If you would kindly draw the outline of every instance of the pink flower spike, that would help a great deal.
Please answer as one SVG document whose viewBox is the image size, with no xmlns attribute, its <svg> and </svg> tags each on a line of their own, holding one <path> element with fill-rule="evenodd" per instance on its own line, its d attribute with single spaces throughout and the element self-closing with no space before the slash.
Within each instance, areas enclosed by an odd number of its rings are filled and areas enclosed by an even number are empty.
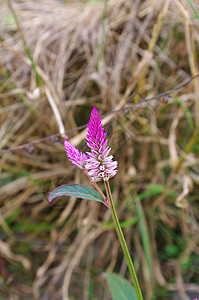
<svg viewBox="0 0 199 300">
<path fill-rule="evenodd" d="M 76 166 L 81 169 L 85 169 L 85 166 L 87 162 L 87 156 L 86 154 L 81 152 L 73 146 L 66 140 L 64 140 L 64 144 L 66 151 L 68 157 L 70 162 Z"/>
<path fill-rule="evenodd" d="M 85 167 L 88 171 L 88 175 L 90 176 L 92 181 L 96 182 L 102 180 L 108 180 L 112 177 L 117 173 L 117 162 L 112 160 L 113 156 L 112 155 L 108 156 L 110 152 L 111 148 L 107 147 L 108 139 L 106 139 L 106 133 L 104 133 L 104 129 L 98 112 L 96 108 L 94 107 L 91 113 L 90 119 L 88 125 L 88 129 L 86 138 L 88 147 L 90 148 L 91 152 L 87 152 L 88 157 L 87 159 L 87 163 Z"/>
<path fill-rule="evenodd" d="M 107 143 L 105 140 L 106 134 L 104 134 L 104 129 L 102 124 L 100 118 L 99 114 L 96 108 L 94 107 L 91 113 L 90 119 L 88 125 L 88 130 L 86 140 L 87 138 L 87 144 L 90 149 L 96 151 L 98 151 L 101 146 L 105 145 L 105 141 Z"/>
</svg>

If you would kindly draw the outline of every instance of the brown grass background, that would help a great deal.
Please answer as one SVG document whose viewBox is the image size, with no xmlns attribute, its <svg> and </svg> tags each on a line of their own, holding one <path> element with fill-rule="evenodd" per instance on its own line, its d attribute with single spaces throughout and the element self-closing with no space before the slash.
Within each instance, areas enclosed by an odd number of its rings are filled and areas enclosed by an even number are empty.
<svg viewBox="0 0 199 300">
<path fill-rule="evenodd" d="M 199 47 L 199 2 L 182 0 L 130 0 L 88 1 L 28 0 L 10 1 L 4 0 L 0 4 L 0 148 L 4 150 L 26 144 L 19 149 L 0 153 L 1 186 L 0 191 L 0 299 L 74 299 L 91 300 L 111 299 L 103 272 L 115 272 L 130 280 L 128 270 L 108 210 L 100 204 L 89 201 L 65 197 L 49 205 L 47 201 L 48 193 L 57 186 L 73 182 L 91 186 L 86 177 L 67 160 L 62 140 L 66 136 L 71 143 L 82 151 L 88 151 L 85 142 L 85 130 L 75 130 L 88 122 L 92 107 L 96 106 L 101 115 L 112 112 L 103 119 L 114 157 L 118 162 L 118 174 L 110 181 L 118 213 L 135 266 L 145 299 L 192 299 L 199 296 L 199 207 L 198 203 L 199 195 L 199 82 L 197 78 L 178 91 L 171 93 L 168 104 L 162 104 L 156 95 L 181 85 L 198 73 Z M 139 100 L 156 96 L 154 100 L 138 104 Z M 130 109 L 113 113 L 127 104 Z M 32 55 L 33 66 L 27 54 L 29 49 Z M 42 138 L 48 138 L 38 143 L 34 141 Z M 49 136 L 59 134 L 58 138 Z"/>
</svg>

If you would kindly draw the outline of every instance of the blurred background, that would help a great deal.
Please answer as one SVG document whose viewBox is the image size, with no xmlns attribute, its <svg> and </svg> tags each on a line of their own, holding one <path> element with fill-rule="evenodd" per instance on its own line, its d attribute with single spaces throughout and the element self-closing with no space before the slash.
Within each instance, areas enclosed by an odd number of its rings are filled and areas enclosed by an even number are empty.
<svg viewBox="0 0 199 300">
<path fill-rule="evenodd" d="M 145 299 L 181 299 L 186 300 L 199 297 L 199 89 L 199 78 L 195 79 L 186 84 L 190 78 L 198 74 L 199 48 L 199 2 L 195 0 L 107 0 L 79 1 L 39 0 L 4 0 L 0 4 L 0 179 L 0 299 L 76 299 L 89 300 L 112 299 L 103 272 L 115 272 L 130 280 L 129 274 L 108 209 L 101 204 L 90 201 L 66 197 L 48 204 L 48 194 L 57 186 L 74 182 L 92 187 L 87 178 L 73 165 L 68 161 L 63 144 L 64 137 L 83 152 L 88 151 L 85 141 L 86 127 L 77 128 L 87 124 L 91 110 L 95 105 L 101 116 L 108 114 L 103 119 L 114 159 L 118 161 L 118 173 L 110 182 L 119 217 L 130 251 Z M 158 95 L 178 87 L 182 86 L 165 97 Z M 149 101 L 142 101 L 149 98 L 155 98 Z M 128 109 L 122 110 L 125 105 Z"/>
</svg>

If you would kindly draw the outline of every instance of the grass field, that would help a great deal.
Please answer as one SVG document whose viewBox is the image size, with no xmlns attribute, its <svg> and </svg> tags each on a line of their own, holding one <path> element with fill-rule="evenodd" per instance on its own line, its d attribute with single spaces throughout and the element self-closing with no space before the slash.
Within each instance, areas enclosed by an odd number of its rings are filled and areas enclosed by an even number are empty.
<svg viewBox="0 0 199 300">
<path fill-rule="evenodd" d="M 117 0 L 73 1 L 43 0 L 6 0 L 0 2 L 0 225 L 0 299 L 110 300 L 111 296 L 103 272 L 115 272 L 130 280 L 129 272 L 110 217 L 110 211 L 103 205 L 90 201 L 66 197 L 49 204 L 47 200 L 49 193 L 57 186 L 73 182 L 92 187 L 87 178 L 67 160 L 63 142 L 64 137 L 83 152 L 88 151 L 85 141 L 86 127 L 92 108 L 96 107 L 103 119 L 114 159 L 118 161 L 118 174 L 110 182 L 119 217 L 134 263 L 145 300 L 185 300 L 199 298 L 199 101 L 199 79 L 198 75 L 199 53 L 199 0 Z"/>
</svg>

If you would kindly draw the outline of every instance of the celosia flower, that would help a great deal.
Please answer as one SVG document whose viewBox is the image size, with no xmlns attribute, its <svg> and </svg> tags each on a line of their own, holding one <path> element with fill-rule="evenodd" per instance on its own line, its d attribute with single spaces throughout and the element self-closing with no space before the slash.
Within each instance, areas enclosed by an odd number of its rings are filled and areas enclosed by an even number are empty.
<svg viewBox="0 0 199 300">
<path fill-rule="evenodd" d="M 68 157 L 71 163 L 75 165 L 79 168 L 81 169 L 85 169 L 85 166 L 87 162 L 87 156 L 86 154 L 81 152 L 73 146 L 66 140 L 64 140 L 64 144 L 66 151 Z"/>
<path fill-rule="evenodd" d="M 91 152 L 87 152 L 88 157 L 87 162 L 85 168 L 89 171 L 88 174 L 91 178 L 91 180 L 96 182 L 102 180 L 108 180 L 112 177 L 117 173 L 116 167 L 117 169 L 117 161 L 113 161 L 113 156 L 109 154 L 111 150 L 107 145 L 109 139 L 105 139 L 106 137 L 106 133 L 104 133 L 104 129 L 98 112 L 96 108 L 94 107 L 91 113 L 90 120 L 88 124 L 88 130 L 86 139 L 88 147 L 90 148 Z"/>
<path fill-rule="evenodd" d="M 108 180 L 112 177 L 117 173 L 117 161 L 113 161 L 113 156 L 109 154 L 112 149 L 107 146 L 108 140 L 106 137 L 106 133 L 104 133 L 104 129 L 98 112 L 96 108 L 94 107 L 91 113 L 90 119 L 88 125 L 88 130 L 86 138 L 88 147 L 90 148 L 91 152 L 87 152 L 87 155 L 81 152 L 69 143 L 68 141 L 64 140 L 64 144 L 66 151 L 68 157 L 71 163 L 75 165 L 81 169 L 83 169 L 84 173 L 89 176 L 90 179 L 95 182 L 102 180 Z"/>
</svg>

